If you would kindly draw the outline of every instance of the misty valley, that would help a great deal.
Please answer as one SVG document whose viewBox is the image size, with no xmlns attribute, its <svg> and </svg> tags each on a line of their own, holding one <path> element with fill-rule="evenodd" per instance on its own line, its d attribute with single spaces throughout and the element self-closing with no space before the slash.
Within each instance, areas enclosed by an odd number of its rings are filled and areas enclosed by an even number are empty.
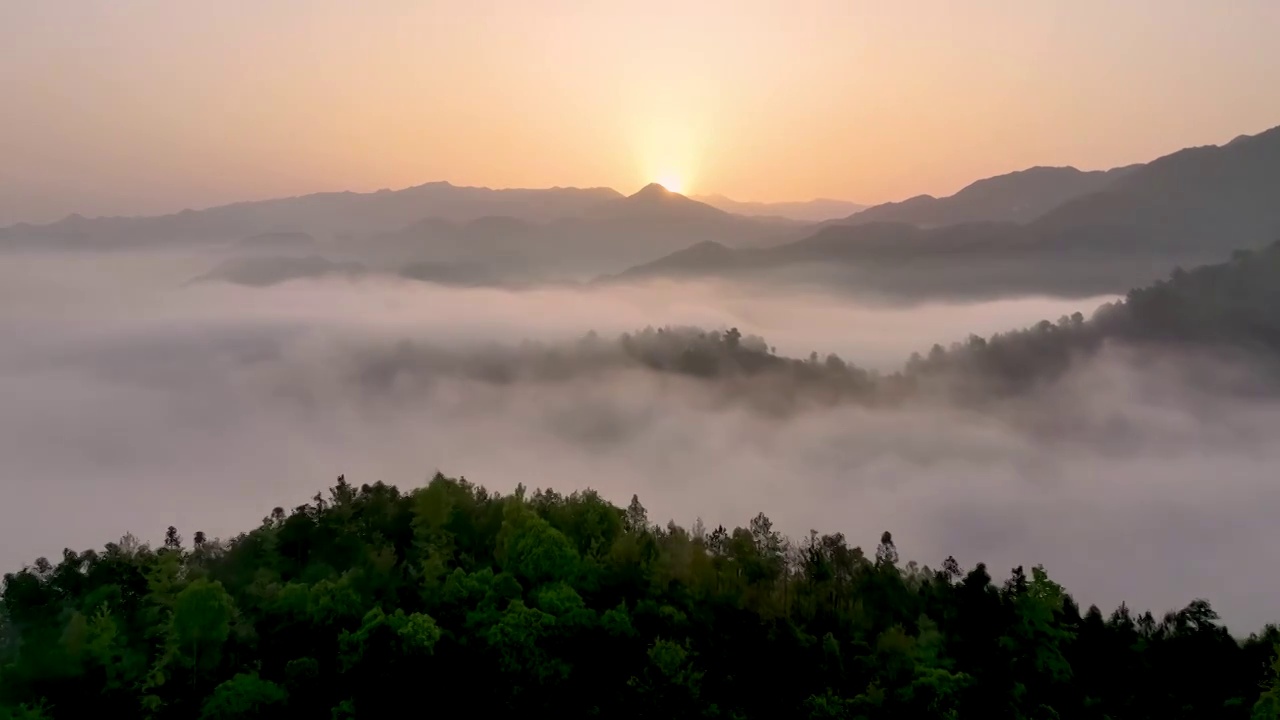
<svg viewBox="0 0 1280 720">
<path fill-rule="evenodd" d="M 7 498 L 0 506 L 0 718 L 389 718 L 423 704 L 481 717 L 534 710 L 581 718 L 1280 718 L 1280 484 L 1280 128 L 1105 171 L 1040 166 L 975 182 L 954 194 L 867 206 L 848 202 L 750 203 L 647 186 L 629 196 L 607 188 L 495 189 L 436 183 L 370 193 L 325 193 L 140 217 L 81 217 L 0 228 L 0 438 Z"/>
</svg>

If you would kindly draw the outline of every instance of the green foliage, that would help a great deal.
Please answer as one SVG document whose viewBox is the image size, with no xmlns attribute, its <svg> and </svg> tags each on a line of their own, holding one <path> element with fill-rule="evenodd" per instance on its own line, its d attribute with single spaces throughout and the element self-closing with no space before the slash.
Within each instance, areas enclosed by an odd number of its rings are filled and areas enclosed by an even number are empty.
<svg viewBox="0 0 1280 720">
<path fill-rule="evenodd" d="M 42 702 L 35 705 L 25 704 L 10 708 L 6 708 L 0 707 L 0 720 L 46 720 L 50 717 L 45 711 L 45 704 Z"/>
<path fill-rule="evenodd" d="M 1264 686 L 1264 690 L 1253 707 L 1252 711 L 1251 720 L 1280 720 L 1280 643 L 1275 648 L 1275 656 L 1270 664 L 1271 676 L 1268 683 Z"/>
<path fill-rule="evenodd" d="M 1017 569 L 998 587 L 982 564 L 967 573 L 950 557 L 936 573 L 900 558 L 893 536 L 883 532 L 871 557 L 839 535 L 812 534 L 797 544 L 779 535 L 763 513 L 736 529 L 654 525 L 638 498 L 619 509 L 590 491 L 566 496 L 547 490 L 502 497 L 463 481 L 436 476 L 427 487 L 408 493 L 380 484 L 355 487 L 345 481 L 290 513 L 273 512 L 253 531 L 221 543 L 203 538 L 186 550 L 175 528 L 158 551 L 127 537 L 98 553 L 67 551 L 58 565 L 42 560 L 5 578 L 0 601 L 0 720 L 109 716 L 158 718 L 389 717 L 420 707 L 427 688 L 466 698 L 467 713 L 487 717 L 519 712 L 575 717 L 660 718 L 1018 718 L 1274 720 L 1280 707 L 1280 629 L 1272 627 L 1243 641 L 1230 636 L 1203 599 L 1160 619 L 1121 608 L 1106 619 L 1095 607 L 1084 613 L 1043 568 Z"/>
<path fill-rule="evenodd" d="M 534 583 L 568 579 L 575 571 L 578 561 L 576 552 L 565 536 L 518 499 L 513 499 L 507 503 L 502 529 L 499 535 L 497 553 L 504 569 L 521 579 Z"/>
<path fill-rule="evenodd" d="M 203 707 L 201 718 L 205 720 L 251 720 L 255 718 L 268 718 L 279 712 L 285 705 L 288 695 L 284 689 L 275 683 L 261 679 L 256 673 L 240 673 L 215 687 Z"/>
<path fill-rule="evenodd" d="M 216 654 L 230 634 L 230 623 L 233 611 L 232 600 L 219 581 L 195 580 L 177 595 L 170 624 L 169 637 L 173 646 L 184 660 L 198 669 L 201 665 L 201 652 L 205 655 L 204 665 L 216 665 Z"/>
<path fill-rule="evenodd" d="M 365 615 L 361 627 L 354 632 L 344 632 L 340 638 L 340 644 L 343 650 L 342 659 L 346 667 L 352 667 L 361 662 L 372 646 L 378 652 L 390 651 L 399 654 L 431 654 L 443 634 L 434 619 L 423 613 L 406 613 L 399 608 L 389 617 L 378 606 Z"/>
</svg>

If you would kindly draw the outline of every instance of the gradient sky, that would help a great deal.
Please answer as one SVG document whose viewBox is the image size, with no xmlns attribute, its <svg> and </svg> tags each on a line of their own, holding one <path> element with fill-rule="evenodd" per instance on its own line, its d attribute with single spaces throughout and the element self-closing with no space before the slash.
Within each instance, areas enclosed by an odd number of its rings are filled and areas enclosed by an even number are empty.
<svg viewBox="0 0 1280 720">
<path fill-rule="evenodd" d="M 820 196 L 876 203 L 922 193 L 949 194 L 973 179 L 1040 163 L 1099 169 L 1148 159 L 1181 147 L 1222 142 L 1280 124 L 1280 2 L 1276 0 L 789 0 L 608 1 L 500 0 L 0 0 L 0 223 L 51 220 L 76 210 L 86 215 L 152 213 L 317 190 L 397 188 L 432 180 L 487 186 L 609 185 L 628 193 L 653 178 L 680 177 L 690 193 L 718 192 L 743 200 L 801 199 Z"/>
</svg>

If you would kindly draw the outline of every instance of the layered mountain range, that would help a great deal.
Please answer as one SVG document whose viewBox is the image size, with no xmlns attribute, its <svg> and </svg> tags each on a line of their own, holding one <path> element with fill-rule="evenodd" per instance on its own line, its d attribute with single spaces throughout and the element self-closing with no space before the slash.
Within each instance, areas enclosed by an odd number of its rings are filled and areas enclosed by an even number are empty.
<svg viewBox="0 0 1280 720">
<path fill-rule="evenodd" d="M 1162 276 L 1176 266 L 1224 260 L 1234 250 L 1260 247 L 1280 237 L 1280 127 L 1254 136 L 1241 137 L 1226 145 L 1185 149 L 1146 164 L 1087 174 L 1068 168 L 1038 168 L 980 181 L 947 198 L 920 198 L 877 206 L 819 228 L 807 237 L 768 248 L 737 249 L 707 241 L 622 273 L 619 278 L 711 276 L 799 281 L 848 286 L 891 295 L 954 296 L 1017 293 L 1084 295 L 1125 290 Z"/>
<path fill-rule="evenodd" d="M 324 274 L 391 273 L 427 281 L 490 285 L 709 277 L 762 282 L 795 282 L 903 298 L 956 297 L 1035 293 L 1077 295 L 1117 292 L 1164 275 L 1175 266 L 1222 260 L 1233 250 L 1260 247 L 1280 237 L 1280 127 L 1222 145 L 1186 149 L 1147 163 L 1098 172 L 1065 167 L 1037 167 L 977 181 L 948 197 L 921 196 L 862 209 L 850 203 L 823 200 L 806 203 L 738 203 L 716 195 L 694 200 L 652 184 L 627 197 L 609 188 L 492 189 L 431 183 L 396 191 L 326 193 L 230 205 L 153 217 L 66 218 L 52 224 L 0 227 L 0 249 L 16 251 L 190 247 L 213 250 L 221 260 L 205 278 L 264 284 Z"/>
</svg>

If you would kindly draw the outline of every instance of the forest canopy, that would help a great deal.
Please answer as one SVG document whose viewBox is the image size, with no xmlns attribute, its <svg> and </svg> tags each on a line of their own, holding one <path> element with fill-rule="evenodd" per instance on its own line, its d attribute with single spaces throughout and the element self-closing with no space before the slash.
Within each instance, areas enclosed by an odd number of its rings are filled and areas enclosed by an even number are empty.
<svg viewBox="0 0 1280 720">
<path fill-rule="evenodd" d="M 998 579 L 981 562 L 967 568 L 949 556 L 934 569 L 903 560 L 889 531 L 869 553 L 835 533 L 787 539 L 761 513 L 737 529 L 655 525 L 637 497 L 620 509 L 590 490 L 565 496 L 550 490 L 499 495 L 464 480 L 439 476 L 408 493 L 382 483 L 356 487 L 344 480 L 291 511 L 275 507 L 253 531 L 222 541 L 169 528 L 162 546 L 152 548 L 129 535 L 99 551 L 66 551 L 56 564 L 44 558 L 4 578 L 0 622 L 0 718 L 148 717 L 152 718 L 387 717 L 428 701 L 479 716 L 543 710 L 561 717 L 710 718 L 1274 718 L 1280 705 L 1280 629 L 1271 625 L 1243 639 L 1232 635 L 1203 598 L 1161 615 L 1128 608 L 1084 608 L 1041 567 L 1015 568 Z"/>
</svg>

